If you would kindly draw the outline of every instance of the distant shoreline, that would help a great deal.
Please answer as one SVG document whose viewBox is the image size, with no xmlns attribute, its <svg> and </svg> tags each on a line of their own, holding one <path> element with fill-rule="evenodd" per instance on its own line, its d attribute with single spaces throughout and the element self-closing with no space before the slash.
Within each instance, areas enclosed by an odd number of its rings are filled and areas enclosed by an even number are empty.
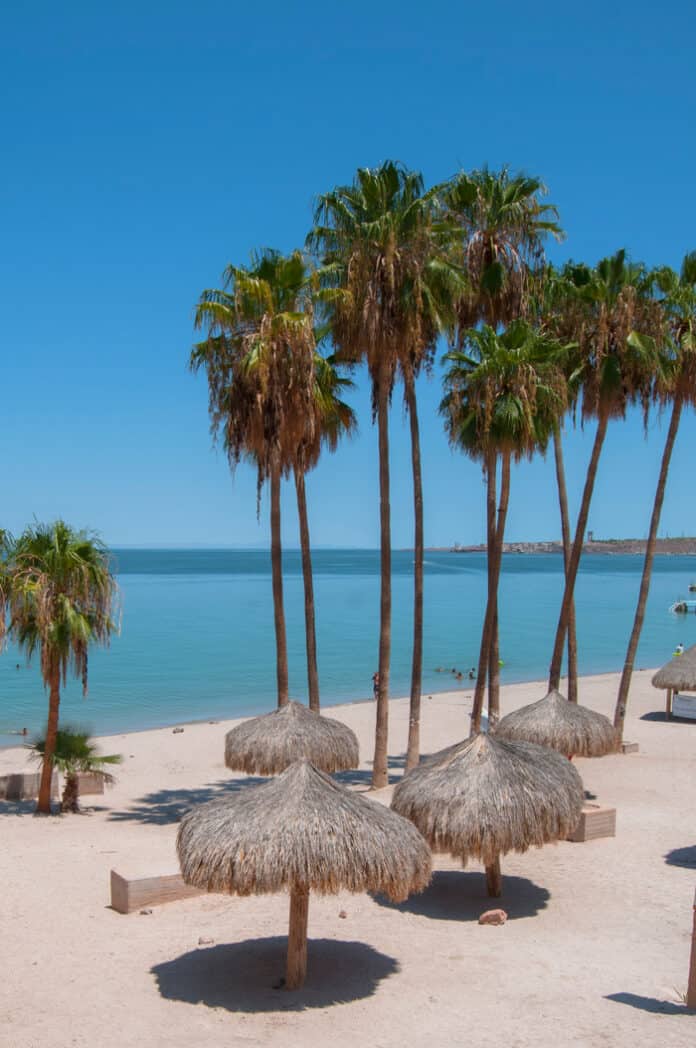
<svg viewBox="0 0 696 1048">
<path fill-rule="evenodd" d="M 587 541 L 583 547 L 583 552 L 610 555 L 645 554 L 646 539 L 609 539 Z M 563 546 L 559 541 L 548 542 L 512 542 L 504 544 L 503 552 L 509 554 L 563 554 Z M 696 538 L 663 538 L 656 541 L 655 552 L 664 555 L 696 555 Z M 429 547 L 427 552 L 474 553 L 486 553 L 486 544 L 445 547 Z"/>
</svg>

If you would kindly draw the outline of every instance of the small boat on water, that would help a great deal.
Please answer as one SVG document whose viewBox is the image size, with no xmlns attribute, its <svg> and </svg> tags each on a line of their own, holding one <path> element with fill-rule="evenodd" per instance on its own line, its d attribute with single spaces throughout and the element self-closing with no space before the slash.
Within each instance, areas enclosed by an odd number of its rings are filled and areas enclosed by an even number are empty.
<svg viewBox="0 0 696 1048">
<path fill-rule="evenodd" d="M 686 614 L 690 612 L 696 613 L 696 600 L 680 600 L 675 602 L 669 607 L 669 611 L 676 614 Z"/>
<path fill-rule="evenodd" d="M 696 583 L 691 583 L 688 588 L 689 592 L 693 592 L 696 593 Z"/>
</svg>

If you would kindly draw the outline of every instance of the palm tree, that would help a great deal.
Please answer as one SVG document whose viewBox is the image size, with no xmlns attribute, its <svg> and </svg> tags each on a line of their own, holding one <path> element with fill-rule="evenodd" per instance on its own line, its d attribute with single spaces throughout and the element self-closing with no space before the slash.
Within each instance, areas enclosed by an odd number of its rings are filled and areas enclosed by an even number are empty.
<svg viewBox="0 0 696 1048">
<path fill-rule="evenodd" d="M 333 358 L 324 358 L 317 352 L 314 359 L 313 412 L 306 439 L 297 446 L 293 469 L 297 499 L 305 600 L 305 624 L 309 707 L 318 712 L 320 708 L 319 679 L 318 675 L 312 566 L 305 484 L 305 474 L 317 464 L 323 447 L 334 452 L 342 436 L 351 436 L 357 431 L 357 421 L 353 409 L 341 399 L 340 393 L 354 385 L 351 381 L 340 374 Z"/>
<path fill-rule="evenodd" d="M 468 330 L 465 336 L 468 353 L 458 350 L 450 352 L 445 359 L 451 365 L 444 379 L 446 392 L 440 408 L 451 442 L 476 459 L 483 460 L 487 483 L 488 596 L 482 633 L 471 726 L 472 734 L 479 731 L 487 673 L 489 678 L 489 716 L 492 727 L 496 725 L 499 713 L 499 689 L 496 634 L 498 613 L 497 598 L 509 496 L 511 463 L 545 450 L 555 425 L 567 406 L 565 376 L 553 357 L 560 347 L 524 321 L 516 321 L 500 334 L 488 325 Z M 495 514 L 497 469 L 499 459 L 501 463 L 501 488 L 497 523 Z"/>
<path fill-rule="evenodd" d="M 287 646 L 283 597 L 280 497 L 281 476 L 289 474 L 298 446 L 312 438 L 314 375 L 316 349 L 310 288 L 304 258 L 298 250 L 286 257 L 275 251 L 267 250 L 253 256 L 250 268 L 229 266 L 225 272 L 223 290 L 204 290 L 196 310 L 196 328 L 207 328 L 207 338 L 193 348 L 189 364 L 194 372 L 204 367 L 208 375 L 210 425 L 215 439 L 221 437 L 232 470 L 243 457 L 253 462 L 257 471 L 257 498 L 266 479 L 270 481 L 271 550 L 278 706 L 285 705 L 289 700 Z"/>
<path fill-rule="evenodd" d="M 23 650 L 29 660 L 39 651 L 42 678 L 49 691 L 49 708 L 37 812 L 50 814 L 50 786 L 57 740 L 61 686 L 65 685 L 69 669 L 82 680 L 83 694 L 87 695 L 89 646 L 93 644 L 108 645 L 112 633 L 117 630 L 117 585 L 111 572 L 109 552 L 97 537 L 84 531 L 76 531 L 60 520 L 48 525 L 38 524 L 29 528 L 11 545 L 0 584 L 9 614 L 8 636 Z"/>
<path fill-rule="evenodd" d="M 510 172 L 507 166 L 496 172 L 485 168 L 468 173 L 462 172 L 442 187 L 439 194 L 445 217 L 456 231 L 453 237 L 455 256 L 461 263 L 467 276 L 457 303 L 457 313 L 460 336 L 465 338 L 468 328 L 485 322 L 496 330 L 528 316 L 535 301 L 539 279 L 544 270 L 545 242 L 550 235 L 559 241 L 563 236 L 556 207 L 542 201 L 548 189 L 539 178 Z M 496 614 L 492 627 L 490 672 L 495 696 L 499 685 L 498 622 Z M 489 537 L 493 536 L 493 519 L 495 515 L 495 493 L 490 505 L 490 487 L 487 514 Z M 493 585 L 494 558 L 488 558 L 489 591 Z M 485 685 L 483 680 L 478 687 L 482 696 Z"/>
<path fill-rule="evenodd" d="M 619 743 L 622 739 L 632 673 L 643 624 L 649 590 L 657 536 L 671 457 L 678 430 L 683 407 L 696 404 L 696 252 L 691 252 L 684 257 L 679 275 L 669 268 L 662 268 L 655 273 L 655 281 L 667 318 L 672 358 L 668 384 L 661 383 L 657 394 L 663 399 L 671 399 L 672 411 L 663 453 L 653 507 L 636 610 L 617 697 L 614 721 Z"/>
<path fill-rule="evenodd" d="M 113 777 L 105 768 L 122 762 L 122 755 L 99 755 L 88 731 L 65 726 L 57 731 L 53 762 L 54 767 L 66 777 L 61 804 L 61 812 L 79 813 L 79 773 L 88 773 L 98 776 L 106 783 L 113 783 Z M 39 760 L 44 761 L 46 745 L 46 736 L 34 740 L 29 748 L 33 756 Z"/>
<path fill-rule="evenodd" d="M 447 325 L 451 298 L 442 292 L 458 283 L 456 270 L 448 262 L 444 245 L 435 234 L 433 216 L 436 192 L 423 193 L 423 177 L 387 160 L 378 169 L 359 168 L 351 185 L 340 186 L 319 198 L 315 210 L 315 224 L 307 243 L 320 257 L 324 299 L 339 360 L 350 363 L 366 362 L 371 377 L 373 413 L 378 423 L 380 507 L 380 623 L 376 728 L 372 784 L 376 788 L 387 785 L 388 709 L 391 632 L 391 550 L 388 409 L 398 368 L 402 368 L 412 429 L 412 458 L 417 535 L 422 535 L 422 501 L 415 391 L 410 384 L 422 364 L 432 358 L 440 329 Z M 418 748 L 422 629 L 422 537 L 417 543 L 414 595 L 414 643 L 408 757 L 412 764 Z"/>
<path fill-rule="evenodd" d="M 566 571 L 565 585 L 549 672 L 549 690 L 558 690 L 570 612 L 598 465 L 609 422 L 612 418 L 624 418 L 630 404 L 641 404 L 646 422 L 653 392 L 655 376 L 660 368 L 659 351 L 663 336 L 662 311 L 651 292 L 651 278 L 643 265 L 630 263 L 622 250 L 600 262 L 595 269 L 569 264 L 563 270 L 566 291 L 549 324 L 555 336 L 577 343 L 581 356 L 582 420 L 596 419 L 597 426 L 582 496 L 575 535 Z"/>
</svg>

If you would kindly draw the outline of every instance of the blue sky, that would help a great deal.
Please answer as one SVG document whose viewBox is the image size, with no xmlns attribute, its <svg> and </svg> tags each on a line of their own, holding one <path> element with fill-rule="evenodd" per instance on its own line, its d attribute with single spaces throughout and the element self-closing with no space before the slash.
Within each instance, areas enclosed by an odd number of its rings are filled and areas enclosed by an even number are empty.
<svg viewBox="0 0 696 1048">
<path fill-rule="evenodd" d="M 256 523 L 254 475 L 241 466 L 232 481 L 224 458 L 210 450 L 205 381 L 186 372 L 193 307 L 201 289 L 216 284 L 226 263 L 245 261 L 251 248 L 268 245 L 288 251 L 305 240 L 314 195 L 351 178 L 356 167 L 395 157 L 437 182 L 461 167 L 507 163 L 545 178 L 569 236 L 550 256 L 593 261 L 623 245 L 645 262 L 677 265 L 685 251 L 696 248 L 693 183 L 696 158 L 692 50 L 696 13 L 687 2 L 549 4 L 384 3 L 239 5 L 218 2 L 99 5 L 70 1 L 5 7 L 0 30 L 0 88 L 3 100 L 0 211 L 0 341 L 2 388 L 0 523 L 17 532 L 28 520 L 61 517 L 97 529 L 114 545 L 259 545 L 268 539 L 266 514 Z M 313 539 L 318 545 L 378 545 L 376 433 L 370 422 L 368 386 L 361 375 L 353 401 L 360 415 L 360 436 L 317 469 L 308 481 Z M 436 411 L 441 392 L 438 371 L 420 390 L 426 506 L 426 542 L 435 545 L 481 541 L 485 528 L 480 469 L 449 450 Z M 611 428 L 589 523 L 600 536 L 645 534 L 665 425 L 654 419 L 646 441 L 637 417 Z M 511 539 L 556 537 L 559 531 L 551 462 L 538 461 L 514 472 L 508 531 Z M 696 490 L 685 490 L 696 430 L 691 412 L 682 425 L 661 531 L 672 535 L 696 532 Z M 409 546 L 412 528 L 408 431 L 397 392 L 392 424 L 393 542 Z M 567 435 L 571 498 L 577 506 L 592 431 Z M 298 543 L 292 491 L 287 489 L 284 535 L 289 546 Z"/>
</svg>

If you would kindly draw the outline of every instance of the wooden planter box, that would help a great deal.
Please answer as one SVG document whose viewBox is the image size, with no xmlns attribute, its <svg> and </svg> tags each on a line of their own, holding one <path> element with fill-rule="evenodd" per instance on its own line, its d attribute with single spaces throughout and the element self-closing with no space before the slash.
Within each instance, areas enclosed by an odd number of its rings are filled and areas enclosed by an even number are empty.
<svg viewBox="0 0 696 1048">
<path fill-rule="evenodd" d="M 583 808 L 580 819 L 573 833 L 568 836 L 567 840 L 574 842 L 583 842 L 604 837 L 614 837 L 616 833 L 616 809 L 597 805 L 586 804 Z"/>
<path fill-rule="evenodd" d="M 162 875 L 122 875 L 112 869 L 110 875 L 111 907 L 119 913 L 128 914 L 151 906 L 204 894 L 202 890 L 185 884 L 180 873 L 173 873 Z"/>
<path fill-rule="evenodd" d="M 93 795 L 104 795 L 104 779 L 102 775 L 89 772 L 79 772 L 77 777 L 78 779 L 78 796 Z"/>
<path fill-rule="evenodd" d="M 41 772 L 23 772 L 21 773 L 11 773 L 0 777 L 0 799 L 14 801 L 35 800 L 38 796 L 41 776 Z M 54 771 L 51 782 L 51 798 L 57 798 L 59 793 L 58 774 Z"/>
</svg>

